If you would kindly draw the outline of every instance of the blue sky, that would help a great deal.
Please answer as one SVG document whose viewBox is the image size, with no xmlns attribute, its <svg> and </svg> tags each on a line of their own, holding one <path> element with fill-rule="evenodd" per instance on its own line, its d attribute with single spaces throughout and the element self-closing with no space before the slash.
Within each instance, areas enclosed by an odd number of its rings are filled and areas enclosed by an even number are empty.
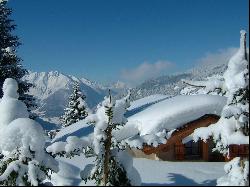
<svg viewBox="0 0 250 187">
<path fill-rule="evenodd" d="M 239 31 L 243 28 L 248 31 L 248 0 L 9 0 L 9 7 L 13 8 L 13 18 L 18 27 L 16 31 L 23 44 L 19 49 L 19 53 L 22 58 L 25 67 L 33 71 L 48 71 L 57 70 L 63 73 L 84 77 L 103 83 L 114 82 L 119 79 L 128 82 L 139 82 L 152 76 L 183 71 L 192 67 L 200 60 L 210 55 L 223 53 L 230 48 L 239 46 Z"/>
</svg>

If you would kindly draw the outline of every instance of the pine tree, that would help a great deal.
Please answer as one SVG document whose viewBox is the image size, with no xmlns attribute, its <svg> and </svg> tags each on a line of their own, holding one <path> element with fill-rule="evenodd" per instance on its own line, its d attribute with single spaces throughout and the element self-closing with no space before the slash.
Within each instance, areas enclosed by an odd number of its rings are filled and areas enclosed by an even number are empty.
<svg viewBox="0 0 250 187">
<path fill-rule="evenodd" d="M 16 26 L 10 18 L 12 11 L 10 8 L 7 8 L 7 1 L 5 0 L 1 0 L 0 3 L 0 99 L 3 95 L 2 88 L 4 80 L 7 78 L 12 78 L 18 81 L 19 86 L 19 90 L 18 91 L 20 96 L 19 99 L 23 101 L 26 105 L 27 106 L 29 111 L 33 108 L 31 107 L 36 107 L 33 96 L 26 94 L 26 93 L 32 85 L 32 84 L 26 82 L 21 80 L 21 79 L 24 75 L 28 73 L 27 70 L 22 67 L 21 62 L 21 58 L 16 55 L 17 51 L 17 49 L 21 44 L 18 37 L 12 34 L 12 33 L 16 28 Z"/>
<path fill-rule="evenodd" d="M 108 98 L 107 96 L 99 107 L 96 113 L 96 119 L 94 133 L 94 154 L 96 158 L 96 163 L 92 165 L 88 165 L 85 170 L 81 171 L 81 177 L 86 181 L 91 179 L 95 181 L 97 185 L 102 185 L 106 186 L 109 185 L 126 186 L 130 186 L 131 182 L 126 171 L 125 167 L 120 160 L 119 154 L 121 154 L 124 147 L 120 145 L 118 141 L 113 137 L 113 131 L 128 122 L 124 116 L 126 110 L 129 106 L 129 98 L 130 94 L 126 97 L 119 101 L 119 103 L 113 99 L 110 93 Z M 90 176 L 88 171 L 88 170 L 92 170 Z"/>
<path fill-rule="evenodd" d="M 227 102 L 227 106 L 228 107 L 224 108 L 222 115 L 226 118 L 230 119 L 228 118 L 234 117 L 237 121 L 237 127 L 245 136 L 249 136 L 249 96 L 249 66 L 247 57 L 246 42 L 246 33 L 243 29 L 241 32 L 241 38 L 240 47 L 239 51 L 241 51 L 242 59 L 240 62 L 234 63 L 229 64 L 229 68 L 228 69 L 225 73 L 225 81 L 226 85 L 228 88 L 228 94 L 229 96 Z M 237 77 L 236 76 L 232 78 L 232 74 L 231 73 L 235 67 L 239 68 L 240 70 Z M 243 80 L 240 80 L 240 82 L 242 83 L 237 83 L 239 80 L 230 80 L 233 79 L 239 79 L 239 78 Z"/>
<path fill-rule="evenodd" d="M 247 58 L 246 41 L 246 32 L 243 30 L 241 31 L 240 48 L 237 55 L 238 59 L 234 59 L 229 62 L 228 68 L 224 75 L 225 79 L 226 86 L 228 89 L 228 96 L 227 105 L 223 109 L 221 116 L 229 120 L 232 118 L 235 122 L 235 132 L 242 134 L 242 138 L 247 137 L 249 140 L 249 63 Z M 249 157 L 237 157 L 225 165 L 225 170 L 227 175 L 218 179 L 217 184 L 222 185 L 229 185 L 233 183 L 233 185 L 249 185 Z M 228 149 L 228 146 L 220 146 L 221 149 Z"/>
<path fill-rule="evenodd" d="M 223 76 L 224 80 L 220 87 L 217 88 L 223 88 L 225 91 L 225 96 L 227 96 L 227 103 L 224 107 L 222 111 L 221 117 L 217 123 L 210 126 L 209 127 L 199 128 L 194 131 L 194 138 L 196 142 L 199 138 L 206 139 L 212 135 L 214 142 L 215 140 L 216 146 L 214 149 L 226 156 L 230 156 L 229 153 L 229 144 L 249 144 L 249 100 L 248 96 L 249 92 L 249 64 L 247 56 L 246 41 L 246 33 L 243 29 L 240 33 L 241 34 L 240 41 L 240 48 L 236 54 L 229 60 L 228 67 Z M 229 185 L 249 185 L 249 158 L 237 157 L 226 164 L 224 168 L 227 174 L 227 175 L 217 180 L 217 184 L 226 186 Z M 211 87 L 216 88 L 216 85 Z"/>
<path fill-rule="evenodd" d="M 18 84 L 14 79 L 8 78 L 4 81 L 3 90 L 4 94 L 0 103 L 0 112 L 1 110 L 0 119 L 0 153 L 0 185 L 9 186 L 22 186 L 26 185 L 30 186 L 39 185 L 48 177 L 50 177 L 50 172 L 58 171 L 57 162 L 54 158 L 45 151 L 45 144 L 44 131 L 40 124 L 31 119 L 28 118 L 28 113 L 26 105 L 19 100 L 18 99 Z"/>
<path fill-rule="evenodd" d="M 120 127 L 124 126 L 127 122 L 125 115 L 127 109 L 130 105 L 130 93 L 125 97 L 119 100 L 114 100 L 109 91 L 109 97 L 105 97 L 103 102 L 98 105 L 95 114 L 92 114 L 87 117 L 84 122 L 90 124 L 94 124 L 94 130 L 93 141 L 89 142 L 89 139 L 83 139 L 73 136 L 69 136 L 66 140 L 66 142 L 56 142 L 49 146 L 46 150 L 53 155 L 56 156 L 56 155 L 70 157 L 84 153 L 86 157 L 95 157 L 94 164 L 88 164 L 80 174 L 81 178 L 86 182 L 90 180 L 94 182 L 97 185 L 103 185 L 107 186 L 111 185 L 124 186 L 137 185 L 141 184 L 141 179 L 139 174 L 133 166 L 133 159 L 126 151 L 128 145 L 119 135 Z"/>
<path fill-rule="evenodd" d="M 61 119 L 64 127 L 68 126 L 81 120 L 86 118 L 88 114 L 87 110 L 87 106 L 85 101 L 86 97 L 80 90 L 79 83 L 75 82 L 73 86 L 73 93 L 70 95 L 69 100 L 68 106 L 65 110 L 65 112 Z"/>
</svg>

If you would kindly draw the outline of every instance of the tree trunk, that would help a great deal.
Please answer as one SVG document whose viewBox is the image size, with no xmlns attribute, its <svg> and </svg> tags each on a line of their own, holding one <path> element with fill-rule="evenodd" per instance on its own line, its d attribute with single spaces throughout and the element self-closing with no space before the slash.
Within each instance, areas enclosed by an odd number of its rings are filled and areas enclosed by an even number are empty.
<svg viewBox="0 0 250 187">
<path fill-rule="evenodd" d="M 106 186 L 108 182 L 109 170 L 109 164 L 110 156 L 111 140 L 112 136 L 111 131 L 112 133 L 112 128 L 110 127 L 108 127 L 106 132 L 107 138 L 105 142 L 105 150 L 104 161 L 103 180 L 104 186 Z"/>
</svg>

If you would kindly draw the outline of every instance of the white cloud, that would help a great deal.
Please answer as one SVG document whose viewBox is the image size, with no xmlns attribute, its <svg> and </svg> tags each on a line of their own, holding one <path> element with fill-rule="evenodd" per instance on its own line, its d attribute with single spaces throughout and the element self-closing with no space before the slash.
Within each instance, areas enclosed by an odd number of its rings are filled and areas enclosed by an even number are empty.
<svg viewBox="0 0 250 187">
<path fill-rule="evenodd" d="M 133 69 L 123 69 L 121 72 L 121 79 L 131 85 L 134 85 L 140 83 L 145 80 L 153 77 L 158 76 L 170 68 L 174 64 L 168 61 L 157 61 L 157 62 L 152 64 L 145 62 L 141 64 Z"/>
<path fill-rule="evenodd" d="M 122 80 L 131 86 L 135 86 L 137 84 L 141 83 L 145 80 L 149 79 L 150 78 L 157 77 L 168 71 L 174 64 L 168 61 L 156 61 L 158 62 L 152 64 L 147 62 L 145 62 L 136 67 L 132 69 L 123 69 L 120 76 Z M 202 67 L 202 69 L 206 68 L 212 68 L 219 65 L 226 64 L 227 64 L 230 58 L 237 52 L 238 48 L 232 47 L 228 47 L 230 48 L 223 49 L 213 52 L 207 52 L 204 56 L 199 59 L 195 60 L 195 67 L 193 68 L 198 68 L 198 69 Z"/>
<path fill-rule="evenodd" d="M 231 48 L 221 49 L 214 53 L 209 52 L 205 54 L 205 56 L 201 58 L 196 61 L 197 67 L 204 66 L 202 67 L 206 66 L 209 67 L 213 67 L 217 65 L 227 64 L 229 60 L 232 56 L 233 55 L 237 52 L 238 48 L 230 47 Z"/>
</svg>

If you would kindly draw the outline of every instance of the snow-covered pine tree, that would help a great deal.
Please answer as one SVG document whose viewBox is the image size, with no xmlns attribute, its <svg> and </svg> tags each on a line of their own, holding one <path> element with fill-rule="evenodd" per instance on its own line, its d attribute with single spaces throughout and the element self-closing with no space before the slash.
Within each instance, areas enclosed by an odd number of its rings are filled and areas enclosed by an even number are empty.
<svg viewBox="0 0 250 187">
<path fill-rule="evenodd" d="M 225 88 L 226 92 L 227 99 L 227 103 L 222 111 L 221 117 L 217 123 L 212 125 L 208 127 L 199 128 L 194 131 L 194 140 L 196 141 L 200 138 L 207 140 L 211 135 L 216 143 L 215 149 L 225 155 L 229 155 L 229 145 L 234 144 L 249 144 L 249 100 L 248 96 L 249 90 L 249 67 L 247 55 L 246 44 L 246 31 L 242 30 L 241 33 L 240 44 L 240 48 L 236 54 L 229 60 L 228 67 L 223 76 L 224 80 L 223 88 Z M 217 185 L 225 185 L 223 186 L 234 185 L 236 186 L 241 185 L 249 185 L 249 158 L 237 157 L 226 164 L 224 168 L 227 174 L 227 175 L 217 180 Z"/>
<path fill-rule="evenodd" d="M 94 126 L 94 133 L 93 140 L 85 137 L 84 139 L 72 136 L 69 136 L 65 142 L 55 142 L 46 149 L 50 154 L 69 157 L 83 153 L 88 157 L 96 157 L 94 164 L 88 164 L 80 174 L 82 179 L 86 182 L 88 181 L 92 181 L 96 183 L 96 185 L 116 185 L 120 186 L 131 185 L 141 185 L 141 179 L 139 174 L 133 166 L 133 158 L 126 152 L 127 144 L 118 136 L 113 135 L 116 129 L 119 133 L 120 128 L 128 121 L 124 116 L 130 104 L 130 91 L 127 96 L 119 100 L 114 100 L 109 93 L 109 97 L 105 97 L 103 102 L 98 105 L 96 113 L 88 116 L 83 122 L 86 123 L 92 123 Z"/>
<path fill-rule="evenodd" d="M 11 78 L 16 79 L 19 85 L 19 89 L 18 91 L 20 96 L 19 99 L 23 101 L 26 105 L 27 106 L 29 111 L 34 107 L 36 107 L 36 105 L 34 101 L 34 97 L 26 93 L 32 85 L 32 84 L 26 82 L 21 80 L 22 77 L 27 73 L 28 73 L 27 70 L 22 67 L 21 62 L 21 58 L 17 56 L 17 49 L 21 44 L 18 37 L 12 34 L 12 33 L 16 28 L 16 26 L 10 18 L 12 11 L 10 8 L 7 8 L 7 0 L 0 0 L 0 99 L 3 95 L 2 88 L 5 78 Z"/>
<path fill-rule="evenodd" d="M 237 129 L 242 132 L 245 136 L 249 136 L 249 96 L 249 66 L 247 57 L 246 42 L 246 33 L 243 29 L 241 32 L 241 37 L 240 48 L 238 54 L 233 57 L 228 64 L 228 68 L 224 74 L 225 82 L 228 91 L 228 95 L 227 106 L 223 110 L 222 116 L 229 119 L 229 118 L 234 117 L 237 121 Z"/>
<path fill-rule="evenodd" d="M 101 105 L 99 105 L 96 113 L 94 117 L 95 124 L 94 133 L 94 139 L 93 143 L 94 149 L 94 155 L 96 156 L 96 160 L 95 164 L 91 165 L 87 165 L 85 169 L 81 172 L 81 176 L 84 181 L 91 180 L 96 181 L 96 184 L 99 185 L 110 186 L 108 185 L 127 186 L 132 184 L 129 178 L 124 163 L 120 159 L 120 151 L 122 147 L 113 136 L 112 132 L 120 126 L 126 124 L 127 120 L 124 116 L 125 113 L 130 104 L 129 100 L 130 94 L 126 97 L 121 100 L 115 101 L 112 97 L 109 90 L 109 97 L 105 97 L 105 98 Z"/>
<path fill-rule="evenodd" d="M 70 95 L 69 100 L 68 106 L 65 110 L 65 112 L 63 116 L 61 118 L 62 123 L 64 127 L 68 126 L 81 120 L 86 118 L 88 115 L 88 110 L 87 105 L 85 101 L 86 97 L 80 90 L 80 87 L 78 82 L 75 82 L 73 86 L 73 93 Z"/>
<path fill-rule="evenodd" d="M 33 120 L 28 118 L 29 115 L 25 104 L 18 100 L 18 83 L 13 79 L 9 78 L 5 80 L 3 87 L 3 92 L 4 94 L 0 102 L 0 151 L 1 155 L 0 162 L 0 185 L 9 186 L 16 186 L 25 185 L 34 186 L 41 185 L 46 178 L 46 177 L 50 177 L 50 171 L 58 171 L 57 163 L 52 156 L 49 155 L 45 150 L 45 143 L 44 132 L 41 126 Z"/>
</svg>

